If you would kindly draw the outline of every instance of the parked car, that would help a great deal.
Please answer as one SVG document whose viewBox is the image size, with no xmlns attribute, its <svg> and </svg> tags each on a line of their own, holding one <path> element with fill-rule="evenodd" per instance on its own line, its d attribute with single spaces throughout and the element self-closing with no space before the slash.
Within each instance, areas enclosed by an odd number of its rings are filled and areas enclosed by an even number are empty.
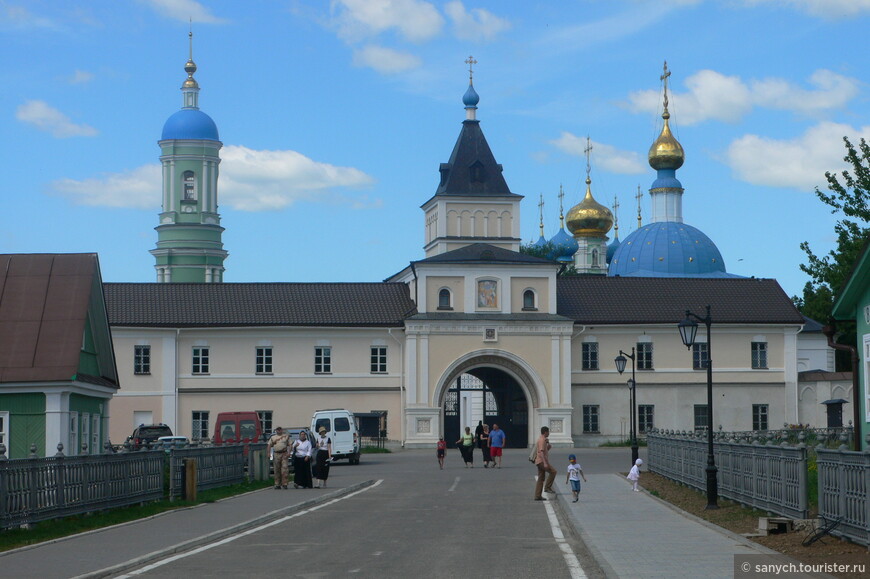
<svg viewBox="0 0 870 579">
<path fill-rule="evenodd" d="M 148 447 L 161 437 L 168 436 L 173 436 L 171 428 L 165 424 L 161 423 L 159 424 L 149 424 L 151 425 L 140 424 L 127 439 L 132 449 L 137 450 L 141 449 L 143 446 Z"/>
<path fill-rule="evenodd" d="M 327 409 L 316 411 L 312 417 L 311 431 L 316 434 L 323 426 L 327 431 L 327 435 L 332 441 L 332 460 L 348 459 L 351 464 L 359 464 L 360 458 L 361 444 L 357 421 L 353 413 L 345 409 Z"/>
<path fill-rule="evenodd" d="M 157 439 L 158 446 L 163 448 L 167 452 L 174 448 L 185 448 L 189 446 L 190 442 L 188 438 L 184 436 L 162 436 Z"/>
<path fill-rule="evenodd" d="M 243 412 L 222 412 L 218 414 L 215 424 L 214 437 L 214 443 L 219 444 L 248 442 L 256 442 L 262 440 L 262 429 L 259 417 L 256 412 L 251 411 Z"/>
</svg>

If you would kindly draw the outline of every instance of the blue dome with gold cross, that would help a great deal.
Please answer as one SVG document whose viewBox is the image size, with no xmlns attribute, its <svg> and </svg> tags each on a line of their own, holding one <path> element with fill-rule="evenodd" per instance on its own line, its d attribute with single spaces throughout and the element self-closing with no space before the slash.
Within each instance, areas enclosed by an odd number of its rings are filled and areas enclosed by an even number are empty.
<svg viewBox="0 0 870 579">
<path fill-rule="evenodd" d="M 636 230 L 621 242 L 610 260 L 608 276 L 645 277 L 740 277 L 726 272 L 725 263 L 717 247 L 703 232 L 688 224 L 672 222 L 659 222 L 645 225 Z"/>
</svg>

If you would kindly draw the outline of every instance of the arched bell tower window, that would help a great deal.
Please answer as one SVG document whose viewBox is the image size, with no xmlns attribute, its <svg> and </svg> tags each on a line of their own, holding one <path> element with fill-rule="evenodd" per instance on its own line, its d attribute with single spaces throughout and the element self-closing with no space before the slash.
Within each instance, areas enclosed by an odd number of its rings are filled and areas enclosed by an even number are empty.
<svg viewBox="0 0 870 579">
<path fill-rule="evenodd" d="M 598 249 L 593 249 L 592 252 L 592 267 L 599 267 L 599 253 Z"/>
<path fill-rule="evenodd" d="M 197 201 L 195 175 L 193 171 L 185 171 L 183 174 L 183 201 Z"/>
<path fill-rule="evenodd" d="M 450 290 L 443 287 L 439 292 L 438 299 L 438 310 L 448 310 L 452 309 L 451 298 L 452 298 Z"/>
<path fill-rule="evenodd" d="M 533 310 L 537 310 L 536 303 L 536 296 L 534 290 L 528 289 L 523 292 L 523 311 Z"/>
</svg>

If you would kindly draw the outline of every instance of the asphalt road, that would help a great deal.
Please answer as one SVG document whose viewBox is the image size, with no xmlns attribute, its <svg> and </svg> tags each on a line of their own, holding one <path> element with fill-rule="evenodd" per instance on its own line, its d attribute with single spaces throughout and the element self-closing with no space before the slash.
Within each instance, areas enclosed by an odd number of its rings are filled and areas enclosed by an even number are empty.
<svg viewBox="0 0 870 579">
<path fill-rule="evenodd" d="M 331 486 L 340 486 L 343 478 L 358 478 L 363 471 L 378 483 L 354 494 L 308 509 L 223 541 L 165 559 L 129 573 L 125 576 L 168 577 L 234 575 L 270 575 L 290 577 L 320 577 L 352 575 L 359 577 L 604 577 L 560 511 L 559 501 L 533 502 L 534 469 L 527 460 L 527 450 L 507 450 L 502 469 L 483 469 L 478 450 L 475 469 L 464 468 L 456 449 L 449 449 L 444 471 L 438 468 L 434 451 L 409 451 L 384 455 L 364 455 L 360 466 L 337 463 L 331 471 Z M 578 460 L 587 473 L 627 471 L 628 449 L 597 449 L 579 452 Z M 554 450 L 554 463 L 560 471 L 557 480 L 560 492 L 569 492 L 563 482 L 568 451 Z M 273 491 L 277 499 L 284 493 L 318 493 L 322 490 Z"/>
</svg>

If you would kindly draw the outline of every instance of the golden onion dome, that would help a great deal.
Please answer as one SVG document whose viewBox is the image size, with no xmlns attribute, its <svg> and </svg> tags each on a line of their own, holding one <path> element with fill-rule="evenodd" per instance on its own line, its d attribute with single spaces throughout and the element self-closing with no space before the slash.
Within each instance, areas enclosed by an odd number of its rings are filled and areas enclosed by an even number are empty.
<svg viewBox="0 0 870 579">
<path fill-rule="evenodd" d="M 684 152 L 682 147 L 671 132 L 668 120 L 670 116 L 666 108 L 662 116 L 664 120 L 664 125 L 659 136 L 649 149 L 648 158 L 650 166 L 655 170 L 666 169 L 671 169 L 675 170 L 680 168 L 684 161 Z"/>
<path fill-rule="evenodd" d="M 585 197 L 580 203 L 570 209 L 566 217 L 566 225 L 573 235 L 582 237 L 593 236 L 603 236 L 612 228 L 614 219 L 612 213 L 609 209 L 595 201 L 591 192 L 591 179 L 587 177 L 586 182 L 587 188 Z"/>
</svg>

